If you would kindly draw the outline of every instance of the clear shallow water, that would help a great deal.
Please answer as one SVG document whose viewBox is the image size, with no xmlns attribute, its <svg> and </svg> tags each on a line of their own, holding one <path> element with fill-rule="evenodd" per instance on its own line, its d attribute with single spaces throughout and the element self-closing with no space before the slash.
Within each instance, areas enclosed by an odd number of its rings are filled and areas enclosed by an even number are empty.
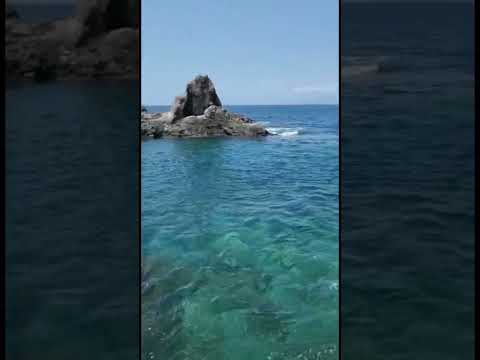
<svg viewBox="0 0 480 360">
<path fill-rule="evenodd" d="M 341 266 L 341 304 L 342 358 L 346 360 L 369 359 L 474 359 L 474 353 L 474 137 L 474 41 L 473 4 L 363 4 L 345 4 L 342 11 L 342 71 L 341 114 L 342 132 L 341 235 L 342 243 Z"/>
<path fill-rule="evenodd" d="M 138 250 L 139 194 L 138 170 L 139 164 L 138 83 L 131 81 L 80 81 L 39 84 L 14 82 L 7 84 L 5 116 L 6 221 L 5 242 L 6 359 L 138 359 L 139 345 L 139 254 Z"/>
<path fill-rule="evenodd" d="M 227 106 L 230 110 L 244 114 L 284 134 L 260 139 L 161 139 L 142 142 L 142 251 L 146 282 L 142 300 L 142 359 L 337 359 L 338 301 L 338 106 Z M 151 111 L 163 111 L 167 108 L 146 106 Z"/>
</svg>

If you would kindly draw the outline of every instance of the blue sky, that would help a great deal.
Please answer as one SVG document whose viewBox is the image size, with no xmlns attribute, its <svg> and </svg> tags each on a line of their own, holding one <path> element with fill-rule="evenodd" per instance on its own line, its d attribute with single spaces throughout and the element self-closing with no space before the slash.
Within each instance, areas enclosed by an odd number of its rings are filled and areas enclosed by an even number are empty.
<svg viewBox="0 0 480 360">
<path fill-rule="evenodd" d="M 338 103 L 338 0 L 255 0 L 212 0 L 201 2 L 190 0 L 142 0 L 142 103 L 146 105 L 170 105 L 175 95 L 184 93 L 186 83 L 198 74 L 208 74 L 213 81 L 223 104 L 293 104 Z"/>
</svg>

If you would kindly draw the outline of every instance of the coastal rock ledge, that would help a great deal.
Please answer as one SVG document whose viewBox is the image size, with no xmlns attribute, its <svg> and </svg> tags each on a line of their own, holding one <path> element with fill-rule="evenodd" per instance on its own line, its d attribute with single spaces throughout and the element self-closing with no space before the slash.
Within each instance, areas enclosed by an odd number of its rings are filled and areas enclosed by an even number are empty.
<svg viewBox="0 0 480 360">
<path fill-rule="evenodd" d="M 174 101 L 169 112 L 159 113 L 150 113 L 143 107 L 141 115 L 141 127 L 142 137 L 151 137 L 155 138 L 168 137 L 182 137 L 189 138 L 236 136 L 251 137 L 266 136 L 270 133 L 263 127 L 247 117 L 230 112 L 223 108 L 212 81 L 206 76 L 199 75 L 187 85 L 185 96 L 177 96 Z"/>
</svg>

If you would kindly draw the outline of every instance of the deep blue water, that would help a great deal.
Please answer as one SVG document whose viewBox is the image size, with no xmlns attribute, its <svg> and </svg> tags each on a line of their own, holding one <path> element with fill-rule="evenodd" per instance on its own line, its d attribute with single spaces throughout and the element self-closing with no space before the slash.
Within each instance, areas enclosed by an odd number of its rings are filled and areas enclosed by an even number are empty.
<svg viewBox="0 0 480 360">
<path fill-rule="evenodd" d="M 138 124 L 138 83 L 131 81 L 87 81 L 83 82 L 53 82 L 45 84 L 19 83 L 8 83 L 5 100 L 6 220 L 5 244 L 6 254 L 6 338 L 6 359 L 138 359 L 139 345 L 139 227 Z"/>
<path fill-rule="evenodd" d="M 149 286 L 144 292 L 142 303 L 142 359 L 337 359 L 338 337 L 338 178 L 338 106 L 302 106 L 225 106 L 230 110 L 249 116 L 280 135 L 256 139 L 224 138 L 218 139 L 167 139 L 149 140 L 142 143 L 142 253 Z M 148 106 L 149 111 L 164 111 L 169 108 Z"/>
<path fill-rule="evenodd" d="M 341 156 L 342 160 L 341 181 L 341 300 L 342 358 L 346 360 L 369 359 L 474 359 L 474 52 L 473 4 L 363 4 L 343 5 L 342 12 Z"/>
</svg>

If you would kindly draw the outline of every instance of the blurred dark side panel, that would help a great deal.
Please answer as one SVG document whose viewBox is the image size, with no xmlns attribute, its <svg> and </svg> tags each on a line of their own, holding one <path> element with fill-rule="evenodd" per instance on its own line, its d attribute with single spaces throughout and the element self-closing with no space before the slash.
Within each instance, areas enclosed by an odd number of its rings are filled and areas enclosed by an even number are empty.
<svg viewBox="0 0 480 360">
<path fill-rule="evenodd" d="M 139 355 L 139 132 L 138 25 L 126 10 L 133 2 L 120 1 L 94 11 L 87 6 L 88 1 L 66 2 L 51 5 L 44 1 L 40 5 L 11 2 L 6 19 L 5 56 L 7 76 L 5 102 L 6 237 L 5 241 L 6 259 L 6 359 L 137 359 Z"/>
<path fill-rule="evenodd" d="M 343 2 L 341 10 L 341 48 L 342 54 L 341 115 L 341 347 L 343 360 L 408 359 L 474 359 L 474 351 L 474 42 L 474 3 L 391 3 L 351 3 Z"/>
</svg>

